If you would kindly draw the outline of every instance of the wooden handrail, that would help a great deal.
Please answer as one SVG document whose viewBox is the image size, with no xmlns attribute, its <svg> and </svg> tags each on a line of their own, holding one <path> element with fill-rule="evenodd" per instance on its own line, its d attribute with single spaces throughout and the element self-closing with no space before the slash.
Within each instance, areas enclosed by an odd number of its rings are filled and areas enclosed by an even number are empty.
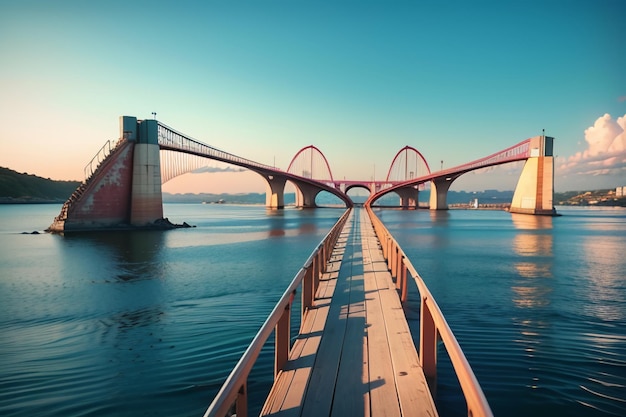
<svg viewBox="0 0 626 417">
<path fill-rule="evenodd" d="M 324 271 L 333 249 L 352 209 L 348 209 L 340 218 L 312 253 L 293 279 L 256 335 L 224 383 L 213 401 L 205 412 L 204 417 L 220 417 L 229 415 L 234 405 L 238 417 L 247 417 L 248 412 L 247 391 L 247 380 L 250 372 L 258 357 L 261 350 L 272 333 L 276 331 L 275 340 L 275 355 L 274 378 L 288 358 L 291 348 L 289 333 L 291 314 L 291 308 L 297 288 L 302 285 L 302 301 L 301 322 L 308 308 L 312 306 L 320 276 Z"/>
<path fill-rule="evenodd" d="M 437 347 L 438 340 L 442 341 L 447 351 L 465 398 L 467 405 L 468 417 L 489 417 L 493 414 L 481 388 L 458 342 L 430 291 L 400 246 L 381 221 L 374 213 L 370 206 L 366 204 L 365 206 L 377 236 L 380 241 L 389 270 L 396 279 L 396 286 L 399 290 L 401 300 L 405 302 L 407 295 L 407 290 L 406 286 L 407 274 L 411 275 L 417 286 L 421 299 L 420 326 L 420 346 L 419 353 L 420 361 L 431 391 L 434 395 L 436 388 Z"/>
</svg>

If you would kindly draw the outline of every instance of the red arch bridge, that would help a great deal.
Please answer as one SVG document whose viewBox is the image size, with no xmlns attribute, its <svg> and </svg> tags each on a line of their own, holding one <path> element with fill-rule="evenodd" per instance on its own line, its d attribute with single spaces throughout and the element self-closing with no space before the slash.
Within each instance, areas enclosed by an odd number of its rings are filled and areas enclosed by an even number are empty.
<svg viewBox="0 0 626 417">
<path fill-rule="evenodd" d="M 530 214 L 553 215 L 553 138 L 541 136 L 531 138 L 488 156 L 453 168 L 432 172 L 423 155 L 415 148 L 407 146 L 399 150 L 392 161 L 385 180 L 339 180 L 334 178 L 329 163 L 321 151 L 314 146 L 307 146 L 296 153 L 286 171 L 223 151 L 189 137 L 155 120 L 139 120 L 135 117 L 121 116 L 120 121 L 120 135 L 116 141 L 107 141 L 85 167 L 85 180 L 64 204 L 48 231 L 62 232 L 135 227 L 150 227 L 163 221 L 162 184 L 175 177 L 198 169 L 213 160 L 226 163 L 256 172 L 267 181 L 266 207 L 280 209 L 284 207 L 284 189 L 288 180 L 296 188 L 296 207 L 316 207 L 315 200 L 319 192 L 326 191 L 336 196 L 348 207 L 354 205 L 347 192 L 356 187 L 369 190 L 368 204 L 375 204 L 381 197 L 395 192 L 400 198 L 400 206 L 408 208 L 417 207 L 419 191 L 430 184 L 430 208 L 434 210 L 447 209 L 446 196 L 451 183 L 464 173 L 483 168 L 518 161 L 526 161 L 511 203 L 511 211 Z"/>
</svg>

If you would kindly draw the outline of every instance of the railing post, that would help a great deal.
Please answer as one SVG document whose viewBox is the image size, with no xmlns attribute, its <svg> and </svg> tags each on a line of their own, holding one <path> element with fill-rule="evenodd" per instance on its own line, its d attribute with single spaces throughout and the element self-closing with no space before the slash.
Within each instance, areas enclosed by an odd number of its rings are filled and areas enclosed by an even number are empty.
<svg viewBox="0 0 626 417">
<path fill-rule="evenodd" d="M 396 265 L 395 272 L 396 278 L 395 282 L 397 291 L 398 290 L 400 290 L 402 286 L 402 273 L 404 256 L 400 254 L 398 254 L 398 262 L 397 260 Z"/>
<path fill-rule="evenodd" d="M 404 261 L 404 256 L 402 259 L 401 266 L 400 281 L 401 279 L 400 294 L 400 298 L 402 303 L 406 302 L 406 301 L 408 297 L 408 270 Z"/>
<path fill-rule="evenodd" d="M 400 248 L 398 244 L 396 243 L 393 254 L 393 269 L 391 272 L 392 278 L 396 280 L 397 281 L 399 277 L 398 278 L 398 273 L 400 258 Z"/>
<path fill-rule="evenodd" d="M 402 252 L 400 248 L 398 246 L 396 265 L 396 282 L 400 284 L 401 284 L 402 275 L 402 271 L 404 263 L 403 264 L 404 257 Z"/>
<path fill-rule="evenodd" d="M 247 380 L 240 388 L 237 396 L 235 406 L 236 416 L 241 417 L 248 417 L 248 411 L 247 388 Z"/>
<path fill-rule="evenodd" d="M 379 237 L 381 244 L 381 248 L 383 252 L 383 257 L 386 258 L 387 246 L 386 248 L 387 243 L 386 236 L 382 233 L 377 236 Z"/>
<path fill-rule="evenodd" d="M 312 267 L 313 273 L 313 296 L 315 297 L 319 284 L 320 274 L 319 257 L 319 253 L 313 257 Z"/>
<path fill-rule="evenodd" d="M 438 338 L 437 331 L 432 314 L 428 306 L 426 297 L 421 297 L 420 344 L 420 358 L 422 367 L 430 389 L 432 396 L 436 396 L 437 360 L 437 344 Z"/>
<path fill-rule="evenodd" d="M 394 243 L 392 239 L 388 239 L 388 243 L 387 260 L 387 269 L 391 271 L 392 264 L 392 260 L 394 248 Z"/>
<path fill-rule="evenodd" d="M 284 311 L 275 327 L 275 370 L 274 372 L 275 378 L 281 370 L 282 370 L 288 359 L 290 347 L 290 326 L 291 300 L 286 306 Z"/>
<path fill-rule="evenodd" d="M 307 311 L 313 304 L 314 293 L 313 292 L 313 270 L 312 265 L 306 268 L 302 283 L 301 308 L 301 325 L 304 321 L 304 317 Z"/>
</svg>

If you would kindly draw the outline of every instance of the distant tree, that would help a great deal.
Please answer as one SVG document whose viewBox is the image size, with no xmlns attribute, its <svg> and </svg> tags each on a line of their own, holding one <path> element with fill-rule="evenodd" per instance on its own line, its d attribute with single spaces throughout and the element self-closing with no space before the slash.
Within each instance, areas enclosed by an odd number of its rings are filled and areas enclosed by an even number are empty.
<svg viewBox="0 0 626 417">
<path fill-rule="evenodd" d="M 0 198 L 23 199 L 37 201 L 65 201 L 79 185 L 80 181 L 56 181 L 40 177 L 26 173 L 19 173 L 8 168 L 0 167 Z"/>
</svg>

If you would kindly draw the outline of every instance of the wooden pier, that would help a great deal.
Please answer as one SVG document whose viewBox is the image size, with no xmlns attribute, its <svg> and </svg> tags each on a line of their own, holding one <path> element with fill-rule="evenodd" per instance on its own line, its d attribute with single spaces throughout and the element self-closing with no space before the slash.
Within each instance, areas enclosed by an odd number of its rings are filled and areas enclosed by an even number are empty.
<svg viewBox="0 0 626 417">
<path fill-rule="evenodd" d="M 248 416 L 248 377 L 260 351 L 274 333 L 274 383 L 261 411 L 262 416 L 292 417 L 327 416 L 438 416 L 432 393 L 436 392 L 437 353 L 442 345 L 446 350 L 466 401 L 468 417 L 493 416 L 482 390 L 458 343 L 428 288 L 400 247 L 369 206 L 364 209 L 348 209 L 314 251 L 296 275 L 204 414 L 205 417 Z M 418 348 L 414 342 L 402 306 L 408 295 L 407 288 L 410 277 L 414 280 L 420 297 L 420 324 Z M 300 331 L 293 344 L 290 335 L 291 311 L 297 289 L 301 294 L 301 314 Z"/>
<path fill-rule="evenodd" d="M 300 334 L 294 343 L 287 365 L 279 372 L 261 414 L 268 416 L 433 416 L 437 414 L 400 301 L 396 288 L 369 218 L 364 210 L 356 210 L 345 225 L 325 271 L 322 275 L 314 304 L 305 315 Z"/>
</svg>

